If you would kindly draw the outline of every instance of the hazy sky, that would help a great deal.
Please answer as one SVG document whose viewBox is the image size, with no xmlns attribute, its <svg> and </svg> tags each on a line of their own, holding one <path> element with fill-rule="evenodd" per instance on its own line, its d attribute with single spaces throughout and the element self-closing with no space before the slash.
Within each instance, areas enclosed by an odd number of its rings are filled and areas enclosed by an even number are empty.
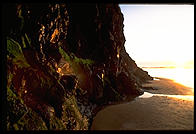
<svg viewBox="0 0 196 134">
<path fill-rule="evenodd" d="M 194 62 L 194 5 L 138 5 L 124 4 L 120 6 L 121 10 L 124 16 L 124 34 L 126 39 L 125 46 L 126 50 L 129 54 L 136 62 L 140 66 L 161 66 L 168 65 L 181 66 L 185 64 L 190 63 L 189 64 Z"/>
</svg>

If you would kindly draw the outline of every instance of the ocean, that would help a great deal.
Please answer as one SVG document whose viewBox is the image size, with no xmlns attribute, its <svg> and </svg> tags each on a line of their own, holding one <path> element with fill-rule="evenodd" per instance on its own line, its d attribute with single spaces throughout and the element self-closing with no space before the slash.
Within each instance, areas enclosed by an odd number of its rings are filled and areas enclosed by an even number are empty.
<svg viewBox="0 0 196 134">
<path fill-rule="evenodd" d="M 168 67 L 162 68 L 154 68 L 149 67 L 147 68 L 141 68 L 144 70 L 148 72 L 148 74 L 152 76 L 153 77 L 159 77 L 171 79 L 178 83 L 179 83 L 185 86 L 190 87 L 191 87 L 193 91 L 194 89 L 194 68 L 166 68 Z"/>
</svg>

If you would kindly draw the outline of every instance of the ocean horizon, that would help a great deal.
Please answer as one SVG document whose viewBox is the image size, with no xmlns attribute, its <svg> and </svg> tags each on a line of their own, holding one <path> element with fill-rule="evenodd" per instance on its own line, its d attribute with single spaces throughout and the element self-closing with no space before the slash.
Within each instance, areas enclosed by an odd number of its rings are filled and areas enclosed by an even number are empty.
<svg viewBox="0 0 196 134">
<path fill-rule="evenodd" d="M 150 76 L 155 77 L 167 78 L 175 81 L 176 82 L 188 87 L 192 88 L 193 91 L 194 89 L 194 68 L 187 68 L 171 66 L 155 66 L 149 67 L 151 66 L 146 66 L 144 67 L 140 67 L 145 71 L 147 71 Z"/>
</svg>

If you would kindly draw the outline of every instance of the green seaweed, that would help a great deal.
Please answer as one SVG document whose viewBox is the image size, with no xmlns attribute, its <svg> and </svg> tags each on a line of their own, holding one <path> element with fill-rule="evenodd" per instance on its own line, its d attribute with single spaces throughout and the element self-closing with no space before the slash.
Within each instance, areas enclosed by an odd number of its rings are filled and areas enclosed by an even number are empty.
<svg viewBox="0 0 196 134">
<path fill-rule="evenodd" d="M 25 21 L 24 23 L 24 17 L 22 15 L 22 9 L 20 8 L 18 12 L 18 18 L 21 19 L 20 30 L 21 32 L 23 28 L 24 26 Z"/>
<path fill-rule="evenodd" d="M 21 36 L 22 44 L 23 44 L 23 48 L 26 48 L 26 44 L 23 36 Z"/>
<path fill-rule="evenodd" d="M 14 56 L 13 63 L 17 64 L 19 68 L 20 67 L 21 68 L 26 67 L 30 67 L 30 66 L 27 62 L 23 54 L 22 49 L 19 43 L 8 37 L 7 40 L 7 50 L 9 53 L 10 54 Z"/>
<path fill-rule="evenodd" d="M 13 75 L 14 74 L 10 73 L 7 75 L 7 86 L 9 87 L 12 81 Z"/>
<path fill-rule="evenodd" d="M 73 62 L 78 63 L 89 66 L 90 65 L 94 64 L 94 61 L 93 61 L 89 59 L 78 58 L 78 57 L 74 55 L 76 54 L 71 53 L 71 55 L 70 55 L 72 59 L 72 61 L 75 61 Z"/>
<path fill-rule="evenodd" d="M 64 60 L 70 61 L 70 58 L 68 54 L 60 47 L 59 46 L 59 51 L 61 55 L 66 59 Z"/>
<path fill-rule="evenodd" d="M 61 54 L 65 59 L 65 60 L 73 62 L 82 64 L 86 65 L 90 65 L 94 64 L 94 61 L 93 61 L 89 59 L 78 58 L 77 55 L 76 57 L 74 53 L 69 54 L 71 55 L 70 56 L 60 47 L 59 46 L 59 51 Z"/>
<path fill-rule="evenodd" d="M 31 40 L 27 35 L 25 32 L 25 37 L 29 45 L 30 47 L 31 45 Z"/>
<path fill-rule="evenodd" d="M 12 55 L 16 57 L 20 56 L 24 56 L 22 54 L 22 50 L 20 44 L 12 39 L 12 38 L 7 37 L 7 48 L 8 52 L 12 54 Z"/>
<path fill-rule="evenodd" d="M 21 36 L 22 44 L 23 44 L 23 48 L 26 48 L 30 46 L 31 47 L 32 47 L 30 38 L 28 37 L 26 33 L 23 35 L 25 36 Z M 27 44 L 25 41 L 26 38 Z"/>
</svg>

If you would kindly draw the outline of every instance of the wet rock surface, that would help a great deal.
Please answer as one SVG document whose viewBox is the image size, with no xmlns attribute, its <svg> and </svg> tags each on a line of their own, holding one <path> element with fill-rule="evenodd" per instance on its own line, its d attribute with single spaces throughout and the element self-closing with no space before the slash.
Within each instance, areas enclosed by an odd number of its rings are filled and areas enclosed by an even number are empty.
<svg viewBox="0 0 196 134">
<path fill-rule="evenodd" d="M 117 4 L 78 4 L 74 3 L 66 4 L 14 4 L 7 7 L 7 12 L 10 17 L 6 19 L 8 27 L 6 27 L 7 43 L 7 98 L 9 106 L 8 108 L 7 125 L 7 130 L 43 130 L 47 129 L 52 130 L 84 130 L 90 127 L 94 116 L 99 111 L 101 107 L 116 102 L 123 101 L 132 96 L 137 96 L 143 93 L 140 89 L 142 83 L 152 79 L 148 73 L 137 67 L 136 63 L 129 56 L 126 52 L 124 46 L 125 38 L 123 32 L 123 16 Z"/>
</svg>

